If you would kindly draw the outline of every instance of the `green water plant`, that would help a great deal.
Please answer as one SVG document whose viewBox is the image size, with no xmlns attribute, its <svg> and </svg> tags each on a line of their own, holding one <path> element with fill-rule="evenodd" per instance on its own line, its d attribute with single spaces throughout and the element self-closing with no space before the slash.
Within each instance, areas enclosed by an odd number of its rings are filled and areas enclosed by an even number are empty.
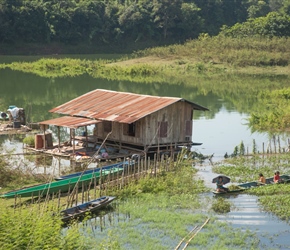
<svg viewBox="0 0 290 250">
<path fill-rule="evenodd" d="M 35 144 L 35 137 L 30 135 L 26 136 L 23 140 L 23 144 L 24 143 L 30 146 L 34 146 Z"/>
<path fill-rule="evenodd" d="M 218 199 L 213 200 L 212 206 L 211 208 L 214 212 L 219 213 L 226 213 L 230 212 L 231 208 L 231 203 L 227 200 L 221 197 L 216 198 Z"/>
</svg>

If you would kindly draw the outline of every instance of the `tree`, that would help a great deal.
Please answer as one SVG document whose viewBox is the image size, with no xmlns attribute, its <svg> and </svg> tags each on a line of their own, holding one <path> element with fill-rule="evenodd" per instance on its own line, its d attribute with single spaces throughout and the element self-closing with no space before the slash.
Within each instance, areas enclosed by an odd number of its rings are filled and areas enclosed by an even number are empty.
<svg viewBox="0 0 290 250">
<path fill-rule="evenodd" d="M 281 12 L 287 15 L 290 15 L 290 0 L 284 0 L 282 6 L 280 10 L 281 10 Z"/>
<path fill-rule="evenodd" d="M 179 25 L 180 30 L 176 30 L 179 34 L 180 39 L 196 38 L 202 30 L 203 28 L 203 22 L 199 14 L 200 10 L 194 3 L 183 3 L 181 7 L 181 21 Z"/>
<path fill-rule="evenodd" d="M 141 38 L 146 39 L 151 39 L 154 35 L 154 26 L 151 16 L 151 12 L 152 6 L 151 1 L 147 2 L 135 3 L 125 7 L 120 11 L 119 22 L 120 26 L 124 33 L 124 37 L 131 37 L 136 42 L 140 40 Z"/>
<path fill-rule="evenodd" d="M 264 1 L 258 0 L 251 0 L 249 1 L 250 5 L 248 9 L 248 17 L 250 18 L 254 18 L 261 17 L 266 15 L 270 12 L 270 8 L 268 4 Z"/>
<path fill-rule="evenodd" d="M 169 31 L 175 28 L 178 22 L 180 22 L 181 18 L 181 8 L 182 0 L 153 0 L 153 6 L 152 13 L 154 22 L 157 28 L 161 30 L 163 35 L 163 38 L 165 41 L 168 36 Z"/>
</svg>

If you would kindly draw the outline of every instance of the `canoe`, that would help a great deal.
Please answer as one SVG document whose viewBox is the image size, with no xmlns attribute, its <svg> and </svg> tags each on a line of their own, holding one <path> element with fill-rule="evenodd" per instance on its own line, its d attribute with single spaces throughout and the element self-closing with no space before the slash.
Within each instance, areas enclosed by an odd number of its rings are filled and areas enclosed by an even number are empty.
<svg viewBox="0 0 290 250">
<path fill-rule="evenodd" d="M 233 190 L 229 190 L 228 192 L 218 192 L 215 190 L 211 191 L 216 195 L 228 194 L 235 193 L 236 193 L 244 191 L 250 188 L 260 187 L 263 186 L 267 186 L 273 184 L 274 184 L 273 179 L 273 177 L 269 177 L 271 178 L 266 178 L 266 184 L 261 183 L 257 181 L 248 182 L 239 184 L 237 185 L 237 189 Z M 281 183 L 289 183 L 290 181 L 290 175 L 280 175 L 280 178 L 284 181 Z"/>
<path fill-rule="evenodd" d="M 78 184 L 78 187 L 86 186 L 95 181 L 98 181 L 102 175 L 102 178 L 107 176 L 111 174 L 116 174 L 123 171 L 123 168 L 118 168 L 114 168 L 100 172 L 96 172 L 83 175 L 71 178 L 38 185 L 27 187 L 20 189 L 11 191 L 0 195 L 1 198 L 12 198 L 17 196 L 26 197 L 31 197 L 36 196 L 43 197 L 47 195 L 50 195 L 54 193 L 66 193 L 71 190 L 73 190 Z"/>
<path fill-rule="evenodd" d="M 99 171 L 109 170 L 115 168 L 122 168 L 122 169 L 130 165 L 130 166 L 134 164 L 134 161 L 124 161 L 126 162 L 122 162 L 109 165 L 97 168 L 87 170 L 80 172 L 78 172 L 62 176 L 56 177 L 55 180 L 57 181 L 65 179 L 67 179 L 80 176 L 86 174 L 91 174 L 95 172 L 101 172 Z"/>
<path fill-rule="evenodd" d="M 112 196 L 102 196 L 102 197 L 89 201 L 73 207 L 63 210 L 60 212 L 62 217 L 62 221 L 65 222 L 67 222 L 73 219 L 82 217 L 88 214 L 88 213 L 92 213 L 97 211 L 106 206 L 110 203 L 116 198 Z"/>
<path fill-rule="evenodd" d="M 238 193 L 243 191 L 247 189 L 245 188 L 241 188 L 243 187 L 233 190 L 230 190 L 226 192 L 219 192 L 215 190 L 211 191 L 216 195 L 222 195 L 227 194 Z"/>
</svg>

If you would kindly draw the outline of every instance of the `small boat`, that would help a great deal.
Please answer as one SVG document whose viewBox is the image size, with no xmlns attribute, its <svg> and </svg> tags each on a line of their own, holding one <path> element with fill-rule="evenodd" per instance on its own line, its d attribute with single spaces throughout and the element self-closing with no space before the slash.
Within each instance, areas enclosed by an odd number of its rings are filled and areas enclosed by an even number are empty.
<svg viewBox="0 0 290 250">
<path fill-rule="evenodd" d="M 60 212 L 62 216 L 62 220 L 63 222 L 67 222 L 73 219 L 78 218 L 79 218 L 88 214 L 89 213 L 95 212 L 100 209 L 103 208 L 113 201 L 116 198 L 112 196 L 102 196 L 100 198 L 86 202 L 76 206 L 63 210 Z"/>
<path fill-rule="evenodd" d="M 15 190 L 2 194 L 0 194 L 0 198 L 13 198 L 17 196 L 26 197 L 34 197 L 32 196 L 44 197 L 48 195 L 59 193 L 66 193 L 73 190 L 75 187 L 80 188 L 84 185 L 85 187 L 92 183 L 98 182 L 101 177 L 105 178 L 109 175 L 115 175 L 123 171 L 123 168 L 119 167 L 117 168 L 112 168 L 108 170 L 105 170 L 101 172 L 96 172 L 82 175 L 67 179 L 36 185 Z"/>
<path fill-rule="evenodd" d="M 266 178 L 266 182 L 265 184 L 257 181 L 248 182 L 239 184 L 237 185 L 237 189 L 226 191 L 228 192 L 219 192 L 215 190 L 211 191 L 216 195 L 218 195 L 227 194 L 236 193 L 244 191 L 250 188 L 260 187 L 263 186 L 267 186 L 273 184 L 274 184 L 273 179 L 273 177 L 269 177 L 271 178 Z M 282 181 L 281 183 L 289 183 L 290 181 L 290 175 L 280 175 L 280 177 Z"/>
<path fill-rule="evenodd" d="M 225 191 L 219 191 L 213 190 L 212 192 L 216 195 L 220 195 L 229 194 L 241 192 L 245 190 L 247 189 L 245 188 L 241 187 L 240 188 L 238 184 L 237 188 L 238 187 L 237 189 Z"/>
<path fill-rule="evenodd" d="M 108 170 L 115 168 L 122 168 L 122 169 L 128 166 L 132 166 L 134 163 L 134 161 L 124 161 L 126 162 L 122 162 L 109 165 L 97 168 L 95 168 L 83 171 L 82 172 L 78 172 L 62 176 L 56 177 L 55 180 L 57 180 L 57 181 L 71 178 L 80 176 L 86 174 L 91 174 L 97 172 Z"/>
</svg>

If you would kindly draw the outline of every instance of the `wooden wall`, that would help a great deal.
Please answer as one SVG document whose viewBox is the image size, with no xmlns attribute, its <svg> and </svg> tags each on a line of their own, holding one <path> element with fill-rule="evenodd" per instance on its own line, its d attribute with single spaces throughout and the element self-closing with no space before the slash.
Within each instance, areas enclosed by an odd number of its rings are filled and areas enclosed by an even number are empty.
<svg viewBox="0 0 290 250">
<path fill-rule="evenodd" d="M 181 142 L 192 141 L 192 125 L 193 109 L 191 104 L 183 101 L 180 101 L 147 116 L 139 120 L 135 123 L 135 136 L 128 135 L 128 124 L 124 124 L 112 122 L 112 133 L 109 138 L 111 140 L 115 140 L 130 144 L 143 146 L 150 145 L 155 145 Z M 96 135 L 101 138 L 104 139 L 108 133 L 104 127 L 109 124 L 101 123 L 97 125 Z"/>
</svg>

